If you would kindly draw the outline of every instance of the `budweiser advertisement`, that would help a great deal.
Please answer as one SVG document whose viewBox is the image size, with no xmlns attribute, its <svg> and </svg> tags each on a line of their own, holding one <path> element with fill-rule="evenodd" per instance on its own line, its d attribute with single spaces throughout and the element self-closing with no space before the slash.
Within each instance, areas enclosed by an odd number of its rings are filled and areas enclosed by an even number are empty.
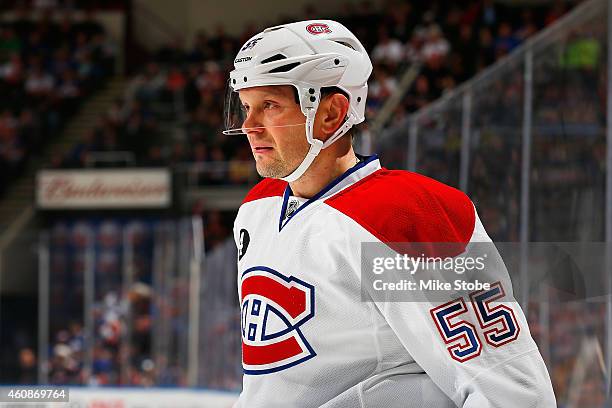
<svg viewBox="0 0 612 408">
<path fill-rule="evenodd" d="M 165 208 L 170 206 L 172 194 L 170 172 L 166 169 L 97 169 L 95 170 L 42 170 L 37 175 L 36 199 L 38 207 L 42 209 L 112 209 L 135 208 Z"/>
</svg>

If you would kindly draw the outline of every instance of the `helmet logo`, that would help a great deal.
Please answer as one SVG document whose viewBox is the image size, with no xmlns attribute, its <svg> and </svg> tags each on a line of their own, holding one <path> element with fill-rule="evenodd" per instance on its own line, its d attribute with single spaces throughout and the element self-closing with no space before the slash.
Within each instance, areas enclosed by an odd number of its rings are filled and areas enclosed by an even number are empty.
<svg viewBox="0 0 612 408">
<path fill-rule="evenodd" d="M 312 23 L 307 26 L 306 29 L 310 34 L 316 35 L 326 33 L 330 33 L 332 32 L 328 25 L 323 23 Z"/>
<path fill-rule="evenodd" d="M 258 37 L 260 38 L 256 38 L 249 41 L 242 47 L 240 51 L 245 51 L 249 49 L 251 49 L 256 45 L 258 41 L 259 41 L 264 37 Z"/>
</svg>

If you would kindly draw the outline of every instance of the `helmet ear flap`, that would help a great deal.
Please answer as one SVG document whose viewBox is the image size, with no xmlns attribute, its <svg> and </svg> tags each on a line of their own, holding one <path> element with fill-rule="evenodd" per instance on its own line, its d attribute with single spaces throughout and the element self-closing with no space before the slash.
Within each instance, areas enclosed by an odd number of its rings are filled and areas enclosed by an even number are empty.
<svg viewBox="0 0 612 408">
<path fill-rule="evenodd" d="M 353 100 L 349 100 L 350 102 L 350 110 L 354 117 L 354 124 L 362 123 L 365 119 L 365 114 L 366 102 L 368 91 L 368 84 L 363 85 L 363 86 L 351 89 L 350 93 Z"/>
<path fill-rule="evenodd" d="M 307 117 L 307 113 L 310 109 L 315 111 L 318 107 L 320 101 L 321 95 L 321 88 L 314 86 L 308 86 L 299 90 L 300 100 L 300 106 L 303 114 Z"/>
<path fill-rule="evenodd" d="M 350 97 L 347 92 L 338 87 L 334 86 L 330 86 L 332 87 L 322 87 L 321 90 L 321 99 L 323 99 L 328 96 L 332 94 L 339 93 L 345 96 L 350 103 Z"/>
</svg>

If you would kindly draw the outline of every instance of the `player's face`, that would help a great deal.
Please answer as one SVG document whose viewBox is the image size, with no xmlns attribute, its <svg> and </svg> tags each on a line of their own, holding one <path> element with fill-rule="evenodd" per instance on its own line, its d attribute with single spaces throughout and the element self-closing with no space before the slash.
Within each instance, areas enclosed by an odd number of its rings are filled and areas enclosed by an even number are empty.
<svg viewBox="0 0 612 408">
<path fill-rule="evenodd" d="M 305 123 L 305 118 L 295 100 L 293 88 L 287 84 L 286 86 L 264 86 L 245 89 L 239 91 L 240 100 L 246 112 L 246 119 L 243 124 L 256 162 L 257 171 L 262 177 L 281 178 L 286 176 L 295 170 L 304 158 L 310 146 L 305 137 L 305 127 L 299 124 Z"/>
</svg>

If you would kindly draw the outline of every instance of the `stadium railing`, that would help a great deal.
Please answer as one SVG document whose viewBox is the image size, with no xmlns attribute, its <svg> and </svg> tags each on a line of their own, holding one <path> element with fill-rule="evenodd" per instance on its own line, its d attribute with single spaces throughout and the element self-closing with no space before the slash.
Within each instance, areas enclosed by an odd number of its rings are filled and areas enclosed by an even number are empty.
<svg viewBox="0 0 612 408">
<path fill-rule="evenodd" d="M 39 270 L 38 373 L 35 382 L 41 384 L 113 386 L 203 387 L 207 389 L 238 391 L 241 383 L 240 344 L 239 330 L 240 320 L 235 286 L 236 266 L 236 248 L 232 238 L 226 238 L 209 250 L 205 250 L 205 229 L 202 218 L 196 215 L 179 219 L 154 217 L 102 218 L 87 217 L 59 219 L 40 234 L 37 251 Z"/>
</svg>

